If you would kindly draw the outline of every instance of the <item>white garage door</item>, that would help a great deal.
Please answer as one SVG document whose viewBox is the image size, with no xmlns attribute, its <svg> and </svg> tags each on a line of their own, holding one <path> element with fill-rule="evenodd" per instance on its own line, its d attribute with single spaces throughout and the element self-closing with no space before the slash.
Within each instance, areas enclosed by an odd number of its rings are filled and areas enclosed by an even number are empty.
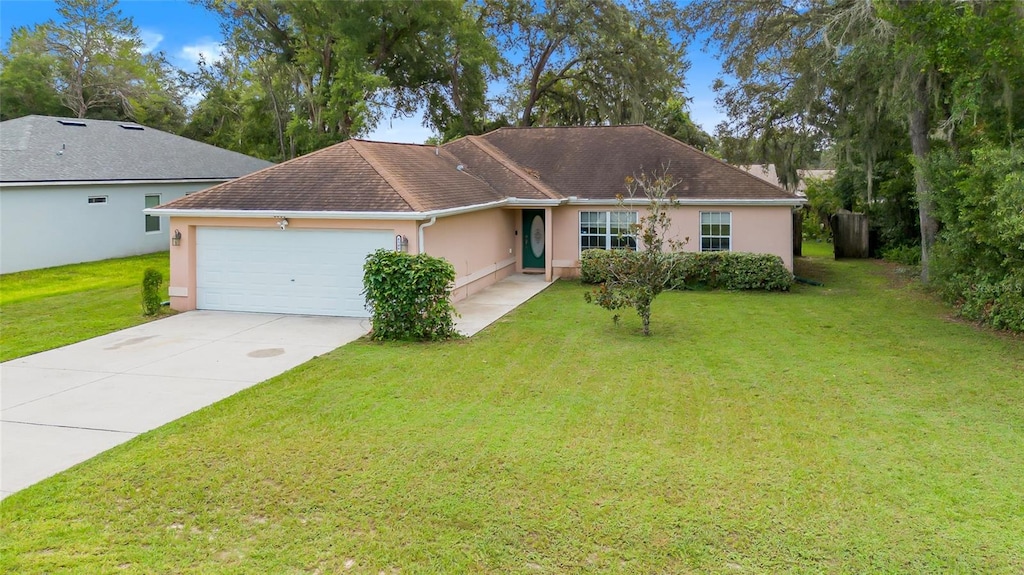
<svg viewBox="0 0 1024 575">
<path fill-rule="evenodd" d="M 362 293 L 363 266 L 366 255 L 379 248 L 393 248 L 394 236 L 390 231 L 217 228 L 199 227 L 196 239 L 197 275 L 197 305 L 199 309 L 361 317 L 367 316 Z"/>
</svg>

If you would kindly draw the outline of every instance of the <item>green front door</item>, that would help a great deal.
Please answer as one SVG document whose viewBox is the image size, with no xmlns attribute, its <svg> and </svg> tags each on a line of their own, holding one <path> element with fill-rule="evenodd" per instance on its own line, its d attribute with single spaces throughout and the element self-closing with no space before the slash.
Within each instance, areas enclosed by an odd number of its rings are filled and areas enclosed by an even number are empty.
<svg viewBox="0 0 1024 575">
<path fill-rule="evenodd" d="M 523 269 L 545 269 L 545 246 L 546 242 L 545 231 L 544 210 L 527 210 L 522 211 L 523 265 Z"/>
</svg>

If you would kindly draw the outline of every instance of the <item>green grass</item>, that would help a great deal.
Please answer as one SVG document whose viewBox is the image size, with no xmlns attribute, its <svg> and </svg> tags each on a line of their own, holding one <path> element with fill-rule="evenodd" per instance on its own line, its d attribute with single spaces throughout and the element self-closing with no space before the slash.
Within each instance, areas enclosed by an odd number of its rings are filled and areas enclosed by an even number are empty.
<svg viewBox="0 0 1024 575">
<path fill-rule="evenodd" d="M 1024 341 L 947 319 L 947 310 L 904 281 L 894 282 L 883 263 L 819 258 L 801 262 L 825 287 L 799 286 L 790 294 L 702 292 L 664 293 L 656 302 L 650 339 L 641 337 L 635 315 L 615 326 L 605 310 L 584 304 L 580 284 L 561 281 L 476 338 L 443 344 L 387 345 L 358 341 L 131 442 L 3 500 L 0 566 L 5 572 L 138 573 L 929 573 L 1022 573 L 1024 563 Z"/>
<path fill-rule="evenodd" d="M 166 300 L 169 273 L 169 256 L 166 252 L 0 275 L 0 362 L 91 338 L 152 320 L 141 314 L 141 283 L 144 269 L 152 267 L 162 272 L 165 279 L 163 296 Z"/>
</svg>

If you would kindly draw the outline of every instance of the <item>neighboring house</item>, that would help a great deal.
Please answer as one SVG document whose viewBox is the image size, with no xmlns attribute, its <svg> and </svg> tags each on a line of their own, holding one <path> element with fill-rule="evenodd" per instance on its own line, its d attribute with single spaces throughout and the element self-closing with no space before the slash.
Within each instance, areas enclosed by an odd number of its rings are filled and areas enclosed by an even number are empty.
<svg viewBox="0 0 1024 575">
<path fill-rule="evenodd" d="M 792 269 L 792 209 L 804 200 L 645 126 L 505 128 L 480 136 L 465 137 L 439 147 L 350 140 L 152 209 L 146 213 L 170 217 L 170 232 L 181 232 L 181 245 L 171 248 L 170 304 L 177 310 L 209 309 L 353 316 L 367 316 L 362 293 L 363 258 L 377 248 L 400 249 L 446 258 L 457 270 L 453 296 L 456 301 L 513 273 L 542 273 L 547 280 L 578 275 L 581 251 L 635 245 L 629 227 L 645 211 L 646 199 L 629 200 L 621 207 L 616 197 L 625 193 L 625 177 L 669 169 L 680 205 L 672 210 L 673 237 L 689 239 L 686 250 L 728 250 L 777 254 Z"/>
<path fill-rule="evenodd" d="M 28 116 L 0 123 L 0 273 L 4 273 L 168 250 L 167 218 L 143 214 L 143 210 L 272 165 L 271 163 L 129 122 Z"/>
<path fill-rule="evenodd" d="M 835 174 L 835 170 L 831 169 L 797 169 L 797 175 L 798 179 L 795 188 L 791 187 L 799 197 L 806 197 L 806 179 L 813 179 L 828 180 L 833 178 Z M 760 178 L 770 183 L 783 187 L 776 168 L 775 164 L 754 164 L 750 165 L 743 165 L 739 167 Z"/>
</svg>

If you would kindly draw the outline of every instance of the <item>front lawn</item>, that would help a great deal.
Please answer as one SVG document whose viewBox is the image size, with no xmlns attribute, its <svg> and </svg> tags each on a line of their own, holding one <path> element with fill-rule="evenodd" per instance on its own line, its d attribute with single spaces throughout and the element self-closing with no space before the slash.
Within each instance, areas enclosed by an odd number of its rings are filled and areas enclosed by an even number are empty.
<svg viewBox="0 0 1024 575">
<path fill-rule="evenodd" d="M 651 338 L 642 338 L 634 314 L 615 326 L 605 310 L 584 304 L 579 283 L 559 282 L 490 329 L 469 340 L 427 345 L 388 345 L 359 341 L 126 444 L 2 501 L 0 564 L 6 572 L 231 573 L 1022 573 L 1024 557 L 1024 341 L 947 319 L 948 310 L 891 275 L 882 263 L 818 258 L 808 267 L 826 287 L 797 286 L 790 294 L 702 292 L 666 293 L 655 302 Z"/>
<path fill-rule="evenodd" d="M 166 300 L 169 272 L 169 253 L 160 253 L 55 267 L 0 275 L 0 362 L 69 344 L 149 321 L 141 312 L 141 284 L 144 270 L 152 266 L 164 275 L 163 295 Z"/>
</svg>

